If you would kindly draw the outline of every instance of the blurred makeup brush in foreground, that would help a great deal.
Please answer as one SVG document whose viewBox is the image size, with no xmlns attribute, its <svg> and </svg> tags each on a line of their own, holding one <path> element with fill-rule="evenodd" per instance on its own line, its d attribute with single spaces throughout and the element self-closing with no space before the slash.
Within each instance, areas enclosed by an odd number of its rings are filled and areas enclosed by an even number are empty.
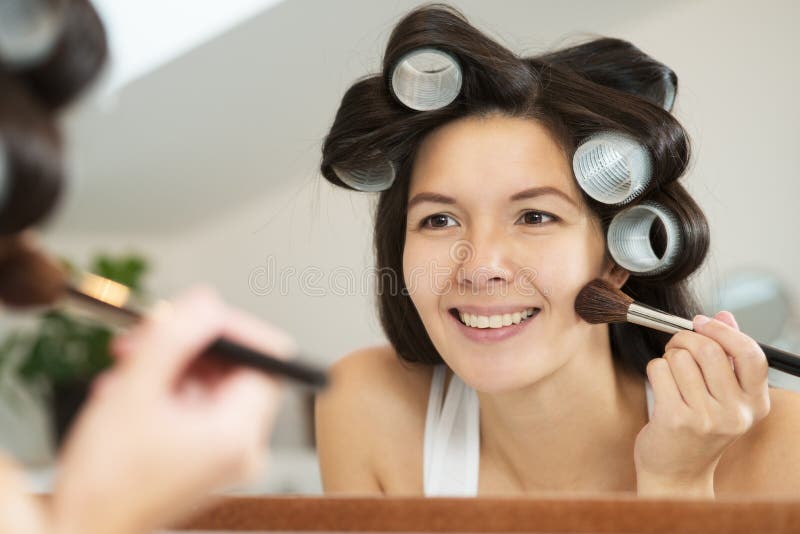
<svg viewBox="0 0 800 534">
<path fill-rule="evenodd" d="M 135 325 L 152 306 L 133 297 L 131 290 L 127 286 L 91 273 L 80 273 L 73 276 L 35 246 L 24 233 L 10 236 L 0 236 L 0 303 L 16 308 L 25 308 L 57 305 L 65 306 L 70 313 L 83 315 L 109 326 L 124 329 Z M 325 387 L 329 381 L 326 371 L 297 359 L 285 360 L 250 348 L 221 337 L 207 346 L 204 356 L 214 358 L 230 364 L 246 366 L 270 374 L 284 377 L 303 385 L 316 389 Z M 167 304 L 159 301 L 156 305 Z"/>
<path fill-rule="evenodd" d="M 658 309 L 636 301 L 632 298 L 606 281 L 599 279 L 595 279 L 584 286 L 576 297 L 575 312 L 586 321 L 593 324 L 629 322 L 671 334 L 684 330 L 694 331 L 693 321 L 670 314 Z M 759 345 L 766 355 L 769 366 L 796 376 L 800 376 L 800 356 L 760 343 Z"/>
<path fill-rule="evenodd" d="M 63 291 L 66 278 L 66 274 L 60 265 L 38 251 L 31 243 L 27 234 L 23 233 L 7 236 L 0 236 L 0 303 L 19 308 L 45 305 L 56 301 Z"/>
</svg>

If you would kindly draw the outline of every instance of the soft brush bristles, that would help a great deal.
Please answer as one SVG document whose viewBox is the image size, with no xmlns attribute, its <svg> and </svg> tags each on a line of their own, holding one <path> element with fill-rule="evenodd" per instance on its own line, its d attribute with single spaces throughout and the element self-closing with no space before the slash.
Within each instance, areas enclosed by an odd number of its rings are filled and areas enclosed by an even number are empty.
<svg viewBox="0 0 800 534">
<path fill-rule="evenodd" d="M 628 307 L 635 301 L 633 299 L 606 281 L 599 279 L 595 279 L 582 288 L 576 298 L 574 311 L 586 321 L 593 324 L 623 322 L 627 320 Z"/>
<path fill-rule="evenodd" d="M 18 234 L 13 236 L 0 236 L 0 309 L 4 305 L 21 308 L 33 306 L 40 306 L 54 303 L 64 292 L 67 284 L 65 271 L 56 263 L 34 248 L 23 235 Z"/>
</svg>

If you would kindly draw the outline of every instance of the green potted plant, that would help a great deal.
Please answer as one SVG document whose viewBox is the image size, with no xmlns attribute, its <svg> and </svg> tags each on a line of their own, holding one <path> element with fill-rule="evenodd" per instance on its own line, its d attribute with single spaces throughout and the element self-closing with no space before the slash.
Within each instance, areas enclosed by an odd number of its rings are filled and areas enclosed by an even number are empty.
<svg viewBox="0 0 800 534">
<path fill-rule="evenodd" d="M 33 331 L 18 331 L 10 333 L 0 348 L 0 364 L 5 372 L 13 372 L 25 387 L 49 405 L 55 445 L 59 446 L 73 418 L 80 408 L 88 393 L 90 385 L 95 376 L 111 365 L 112 361 L 108 346 L 114 333 L 108 328 L 83 318 L 70 315 L 58 310 L 44 312 Z M 138 255 L 127 255 L 116 257 L 100 255 L 93 260 L 90 271 L 128 286 L 136 293 L 141 293 L 141 280 L 147 269 L 146 261 Z M 66 268 L 71 269 L 70 264 L 65 262 Z"/>
</svg>

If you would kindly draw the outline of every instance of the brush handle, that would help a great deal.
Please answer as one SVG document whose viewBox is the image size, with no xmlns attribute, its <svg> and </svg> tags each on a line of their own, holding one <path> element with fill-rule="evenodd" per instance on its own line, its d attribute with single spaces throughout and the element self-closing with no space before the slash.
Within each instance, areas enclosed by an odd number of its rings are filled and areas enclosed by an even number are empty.
<svg viewBox="0 0 800 534">
<path fill-rule="evenodd" d="M 671 334 L 684 330 L 694 331 L 692 321 L 662 311 L 647 305 L 635 301 L 628 307 L 627 321 L 636 324 Z M 762 343 L 758 343 L 766 356 L 769 366 L 792 375 L 800 377 L 800 356 L 791 353 Z"/>
<path fill-rule="evenodd" d="M 266 372 L 270 374 L 283 376 L 316 389 L 325 387 L 328 383 L 328 378 L 325 371 L 298 360 L 282 360 L 249 348 L 224 338 L 218 338 L 206 351 L 207 355 L 228 363 L 246 366 Z"/>
<path fill-rule="evenodd" d="M 224 362 L 244 366 L 270 374 L 285 377 L 312 389 L 322 389 L 328 385 L 328 377 L 326 371 L 297 359 L 285 360 L 255 350 L 220 336 L 202 353 L 206 357 L 211 357 Z M 64 300 L 69 302 L 102 323 L 126 328 L 132 326 L 142 319 L 142 313 L 133 309 L 111 304 L 87 294 L 73 287 L 68 287 Z"/>
<path fill-rule="evenodd" d="M 800 356 L 791 353 L 762 343 L 759 343 L 767 358 L 769 366 L 795 376 L 800 376 Z"/>
<path fill-rule="evenodd" d="M 628 307 L 627 321 L 667 333 L 673 334 L 682 330 L 693 330 L 693 325 L 692 321 L 664 312 L 660 310 L 638 302 L 634 302 Z"/>
</svg>

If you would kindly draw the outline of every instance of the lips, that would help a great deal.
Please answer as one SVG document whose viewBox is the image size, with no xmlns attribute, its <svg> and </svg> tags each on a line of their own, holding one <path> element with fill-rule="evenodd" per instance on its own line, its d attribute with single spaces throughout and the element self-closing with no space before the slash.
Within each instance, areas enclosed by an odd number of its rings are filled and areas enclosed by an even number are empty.
<svg viewBox="0 0 800 534">
<path fill-rule="evenodd" d="M 509 309 L 504 312 L 498 309 L 483 313 L 472 313 L 463 309 L 454 309 L 456 317 L 465 325 L 474 328 L 499 328 L 520 323 L 536 313 L 537 307 Z"/>
<path fill-rule="evenodd" d="M 536 318 L 542 309 L 536 307 L 517 307 L 513 313 L 509 308 L 504 309 L 496 308 L 489 309 L 485 308 L 481 309 L 484 313 L 491 312 L 487 315 L 469 313 L 466 308 L 452 308 L 449 314 L 458 330 L 469 340 L 479 343 L 492 343 L 502 341 L 523 332 Z M 461 320 L 464 315 L 471 324 L 477 316 L 477 326 L 470 326 Z M 497 325 L 498 317 L 503 317 L 503 323 L 509 323 L 498 326 L 491 326 L 492 321 Z M 514 322 L 514 313 L 519 314 L 519 322 Z M 510 315 L 510 323 L 507 319 L 505 315 Z M 482 326 L 486 324 L 488 319 L 490 325 Z M 526 312 L 524 319 L 522 310 Z M 500 310 L 506 312 L 501 314 Z"/>
</svg>

